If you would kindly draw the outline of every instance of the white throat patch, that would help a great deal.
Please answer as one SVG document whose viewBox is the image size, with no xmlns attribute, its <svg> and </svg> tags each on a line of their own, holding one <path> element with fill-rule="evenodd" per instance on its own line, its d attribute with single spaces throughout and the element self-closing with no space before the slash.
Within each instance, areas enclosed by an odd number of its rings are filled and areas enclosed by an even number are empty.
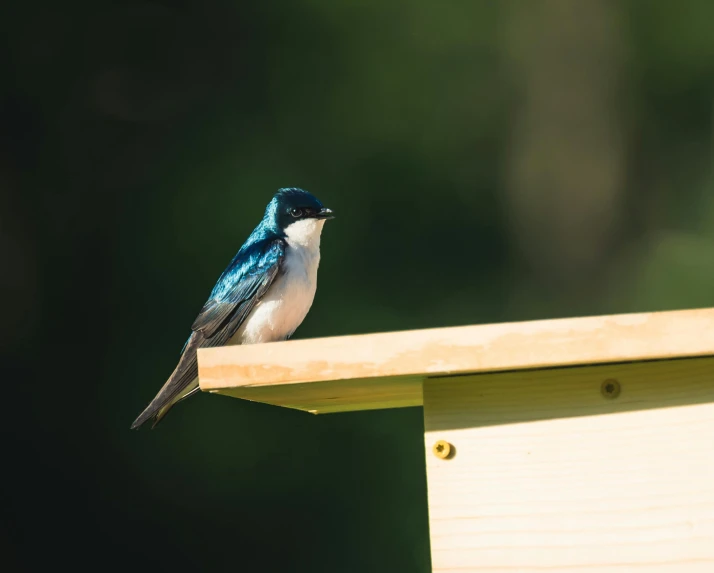
<svg viewBox="0 0 714 573">
<path fill-rule="evenodd" d="M 310 250 L 318 250 L 320 245 L 320 240 L 321 232 L 325 222 L 325 219 L 317 219 L 311 218 L 294 222 L 285 228 L 285 232 L 288 244 L 291 246 L 298 246 L 306 248 Z"/>
</svg>

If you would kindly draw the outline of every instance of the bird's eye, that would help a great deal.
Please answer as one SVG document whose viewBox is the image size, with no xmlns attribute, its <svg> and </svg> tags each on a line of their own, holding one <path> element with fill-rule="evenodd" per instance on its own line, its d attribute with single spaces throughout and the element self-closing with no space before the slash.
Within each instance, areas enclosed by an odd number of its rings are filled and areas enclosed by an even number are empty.
<svg viewBox="0 0 714 573">
<path fill-rule="evenodd" d="M 290 211 L 291 216 L 295 218 L 301 217 L 303 213 L 301 209 L 293 208 Z"/>
</svg>

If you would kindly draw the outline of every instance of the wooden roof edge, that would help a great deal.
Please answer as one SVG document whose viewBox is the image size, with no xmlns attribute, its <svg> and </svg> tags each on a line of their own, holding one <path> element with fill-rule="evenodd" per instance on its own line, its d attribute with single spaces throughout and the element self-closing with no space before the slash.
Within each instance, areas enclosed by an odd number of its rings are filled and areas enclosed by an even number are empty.
<svg viewBox="0 0 714 573">
<path fill-rule="evenodd" d="M 385 391 L 373 382 L 385 378 L 418 380 L 428 377 L 472 373 L 679 358 L 714 355 L 714 308 L 543 320 L 453 327 L 296 340 L 247 346 L 232 346 L 199 350 L 198 354 L 200 386 L 202 390 L 244 397 L 254 389 L 290 385 L 341 381 L 350 383 L 364 402 L 371 390 L 380 395 Z"/>
</svg>

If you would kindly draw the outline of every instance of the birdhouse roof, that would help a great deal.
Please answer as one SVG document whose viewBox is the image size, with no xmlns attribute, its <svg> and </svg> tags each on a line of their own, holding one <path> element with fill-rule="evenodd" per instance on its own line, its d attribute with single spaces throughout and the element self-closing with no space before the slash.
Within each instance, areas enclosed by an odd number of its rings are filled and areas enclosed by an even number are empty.
<svg viewBox="0 0 714 573">
<path fill-rule="evenodd" d="M 309 339 L 254 345 L 201 349 L 198 354 L 200 388 L 205 391 L 316 413 L 324 413 L 415 406 L 422 406 L 422 384 L 425 379 L 494 372 L 714 356 L 714 308 L 704 309 L 479 325 Z"/>
</svg>

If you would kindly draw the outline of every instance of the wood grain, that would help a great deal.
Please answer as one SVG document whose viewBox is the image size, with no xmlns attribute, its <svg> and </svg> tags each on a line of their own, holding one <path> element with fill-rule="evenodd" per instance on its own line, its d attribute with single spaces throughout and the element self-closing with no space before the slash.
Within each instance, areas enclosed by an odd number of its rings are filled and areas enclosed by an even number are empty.
<svg viewBox="0 0 714 573">
<path fill-rule="evenodd" d="M 422 382 L 430 377 L 458 374 L 625 362 L 714 355 L 714 311 L 707 309 L 470 326 L 302 340 L 247 346 L 235 346 L 200 350 L 198 354 L 200 386 L 202 390 L 319 413 L 421 405 Z"/>
<path fill-rule="evenodd" d="M 424 384 L 425 446 L 427 465 L 433 571 L 615 573 L 626 572 L 689 573 L 714 571 L 714 358 L 691 359 L 488 374 L 427 380 Z M 437 440 L 445 440 L 456 450 L 451 459 L 440 459 L 431 450 Z M 617 380 L 622 388 L 616 399 L 605 399 L 600 389 L 604 380 Z"/>
</svg>

